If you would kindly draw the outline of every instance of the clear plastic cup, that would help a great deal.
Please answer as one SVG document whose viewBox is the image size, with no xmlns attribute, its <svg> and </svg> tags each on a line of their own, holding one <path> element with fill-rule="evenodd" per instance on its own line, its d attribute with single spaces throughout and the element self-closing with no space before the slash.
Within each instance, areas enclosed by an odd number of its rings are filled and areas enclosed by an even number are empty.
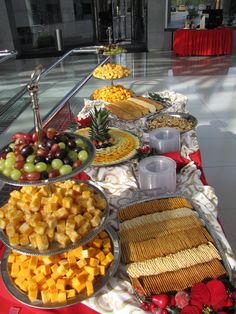
<svg viewBox="0 0 236 314">
<path fill-rule="evenodd" d="M 170 158 L 163 156 L 152 156 L 144 159 L 140 162 L 138 166 L 139 174 L 139 181 L 140 189 L 145 191 L 146 194 L 151 195 L 159 195 L 168 193 L 175 192 L 176 188 L 176 162 Z"/>
<path fill-rule="evenodd" d="M 180 135 L 179 131 L 174 128 L 170 128 L 166 127 L 167 128 L 159 128 L 154 130 L 149 133 L 150 145 L 153 149 L 155 149 L 157 153 L 164 153 L 168 152 L 179 151 L 180 149 Z"/>
</svg>

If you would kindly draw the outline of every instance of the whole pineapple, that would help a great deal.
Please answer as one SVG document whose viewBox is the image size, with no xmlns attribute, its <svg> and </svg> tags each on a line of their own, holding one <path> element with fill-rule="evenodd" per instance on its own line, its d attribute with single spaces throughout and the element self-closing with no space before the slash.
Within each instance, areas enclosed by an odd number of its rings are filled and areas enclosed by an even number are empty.
<svg viewBox="0 0 236 314">
<path fill-rule="evenodd" d="M 96 147 L 97 148 L 104 148 L 112 145 L 112 139 L 109 133 L 109 129 L 108 125 L 109 121 L 109 114 L 107 110 L 102 108 L 98 109 L 94 106 L 94 110 L 90 113 L 91 121 L 89 133 L 89 136 L 91 140 Z"/>
</svg>

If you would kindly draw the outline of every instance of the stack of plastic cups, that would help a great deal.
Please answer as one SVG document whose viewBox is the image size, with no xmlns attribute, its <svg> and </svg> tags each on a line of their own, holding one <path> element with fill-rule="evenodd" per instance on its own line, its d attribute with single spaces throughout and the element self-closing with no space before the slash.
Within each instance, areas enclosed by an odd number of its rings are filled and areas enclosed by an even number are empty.
<svg viewBox="0 0 236 314">
<path fill-rule="evenodd" d="M 173 159 L 163 156 L 154 156 L 143 159 L 139 164 L 139 181 L 140 189 L 145 191 L 146 194 L 152 196 L 175 192 L 176 188 L 176 163 Z M 159 154 L 176 151 L 180 151 L 180 133 L 176 129 L 172 128 L 161 128 L 153 130 L 149 134 L 150 142 L 150 146 Z"/>
</svg>

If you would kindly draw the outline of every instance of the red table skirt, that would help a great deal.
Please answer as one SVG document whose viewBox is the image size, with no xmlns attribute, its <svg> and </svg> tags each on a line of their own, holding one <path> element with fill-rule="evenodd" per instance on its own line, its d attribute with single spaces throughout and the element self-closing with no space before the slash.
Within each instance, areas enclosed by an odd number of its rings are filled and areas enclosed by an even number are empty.
<svg viewBox="0 0 236 314">
<path fill-rule="evenodd" d="M 202 55 L 208 56 L 213 55 L 226 55 L 232 53 L 233 39 L 233 30 L 230 28 L 225 28 L 221 28 L 206 30 L 195 30 L 181 29 L 177 30 L 175 34 L 173 47 L 174 53 L 181 56 Z"/>
</svg>

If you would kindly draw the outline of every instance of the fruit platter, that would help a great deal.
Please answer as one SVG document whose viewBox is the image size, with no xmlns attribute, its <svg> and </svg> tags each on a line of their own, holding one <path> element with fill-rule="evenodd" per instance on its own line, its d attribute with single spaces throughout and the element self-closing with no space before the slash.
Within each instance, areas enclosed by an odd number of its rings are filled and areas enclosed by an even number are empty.
<svg viewBox="0 0 236 314">
<path fill-rule="evenodd" d="M 118 164 L 126 161 L 132 158 L 137 154 L 137 150 L 140 146 L 140 139 L 135 135 L 128 131 L 123 130 L 116 128 L 112 128 L 108 126 L 109 120 L 109 114 L 107 110 L 102 108 L 98 109 L 95 106 L 93 111 L 90 115 L 91 121 L 89 128 L 83 128 L 76 131 L 76 135 L 77 134 L 81 135 L 90 139 L 96 148 L 96 155 L 92 163 L 93 166 L 105 166 Z"/>
<path fill-rule="evenodd" d="M 92 183 L 68 180 L 50 185 L 50 191 L 48 191 L 48 186 L 25 186 L 18 190 L 12 190 L 6 203 L 1 204 L 0 213 L 1 217 L 0 224 L 0 238 L 7 246 L 17 251 L 25 254 L 40 255 L 52 255 L 65 252 L 75 248 L 91 240 L 103 227 L 108 217 L 109 213 L 108 205 L 105 195 L 96 187 Z"/>
<path fill-rule="evenodd" d="M 42 185 L 67 179 L 77 174 L 87 167 L 91 163 L 95 156 L 95 148 L 89 140 L 79 135 L 63 132 L 59 132 L 54 128 L 48 128 L 44 133 L 44 137 L 42 142 L 39 142 L 36 133 L 30 134 L 19 132 L 15 133 L 12 138 L 12 142 L 2 149 L 0 153 L 0 180 L 6 183 L 18 186 L 27 185 Z"/>
<path fill-rule="evenodd" d="M 9 249 L 5 249 L 1 265 L 1 273 L 4 284 L 6 288 L 12 295 L 16 299 L 29 306 L 41 309 L 53 309 L 65 307 L 78 303 L 97 292 L 102 288 L 115 273 L 118 267 L 120 258 L 120 249 L 117 235 L 111 227 L 107 227 L 101 231 L 88 243 L 66 253 L 49 256 L 28 256 L 17 253 Z"/>
</svg>

